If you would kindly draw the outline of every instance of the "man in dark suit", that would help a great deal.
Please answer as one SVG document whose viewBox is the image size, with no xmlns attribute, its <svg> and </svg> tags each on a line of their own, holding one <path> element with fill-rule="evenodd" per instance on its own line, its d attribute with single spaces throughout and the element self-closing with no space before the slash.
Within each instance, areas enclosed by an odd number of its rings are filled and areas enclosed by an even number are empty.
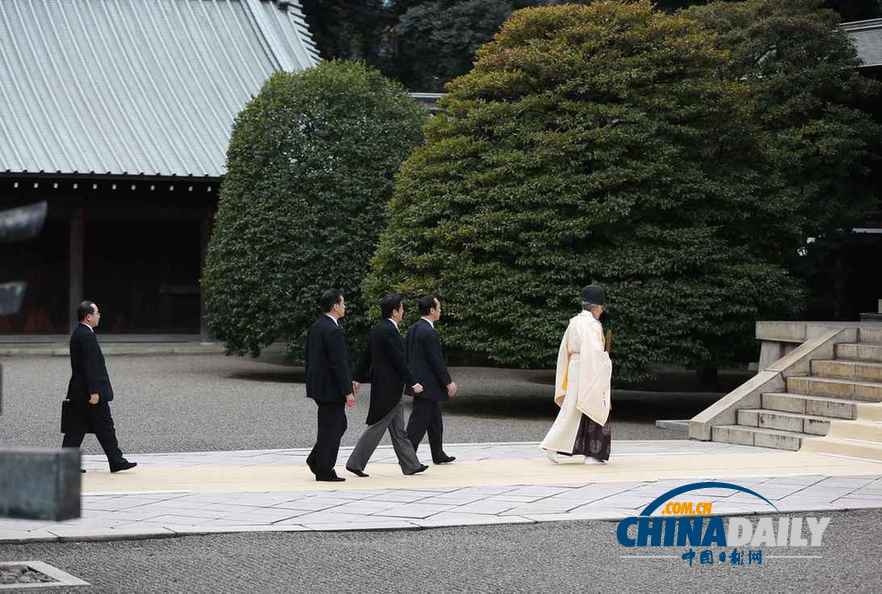
<svg viewBox="0 0 882 594">
<path fill-rule="evenodd" d="M 103 355 L 94 331 L 100 320 L 100 312 L 97 305 L 90 301 L 82 301 L 77 310 L 79 322 L 71 336 L 69 348 L 72 372 L 67 393 L 69 413 L 63 420 L 64 439 L 61 447 L 80 447 L 86 433 L 94 433 L 106 455 L 112 473 L 132 468 L 138 465 L 125 459 L 119 447 L 109 404 L 114 395 Z"/>
<path fill-rule="evenodd" d="M 442 442 L 443 426 L 440 403 L 454 397 L 457 391 L 457 386 L 451 379 L 444 361 L 440 340 L 433 324 L 441 318 L 441 305 L 437 297 L 427 296 L 417 300 L 421 318 L 407 332 L 405 343 L 406 361 L 415 381 L 423 385 L 423 392 L 416 395 L 412 389 L 406 392 L 414 396 L 413 409 L 407 425 L 407 433 L 415 451 L 427 431 L 433 462 L 438 465 L 453 462 L 456 457 L 448 456 L 443 450 Z"/>
<path fill-rule="evenodd" d="M 420 463 L 404 428 L 402 396 L 405 384 L 418 395 L 424 388 L 414 380 L 405 363 L 404 349 L 398 326 L 404 315 L 403 297 L 399 294 L 393 293 L 384 296 L 380 303 L 382 320 L 370 330 L 367 346 L 356 373 L 356 380 L 360 382 L 371 382 L 370 405 L 366 422 L 369 426 L 359 440 L 346 465 L 347 470 L 360 477 L 368 477 L 364 469 L 383 436 L 388 429 L 400 467 L 406 476 L 425 471 L 428 467 Z"/>
<path fill-rule="evenodd" d="M 341 439 L 347 427 L 347 421 L 344 406 L 351 408 L 355 405 L 355 384 L 352 380 L 348 354 L 344 334 L 338 320 L 345 316 L 344 296 L 340 290 L 330 290 L 323 293 L 319 301 L 322 313 L 309 329 L 305 348 L 306 396 L 314 400 L 318 408 L 317 415 L 318 425 L 316 442 L 307 459 L 307 464 L 318 481 L 338 482 L 346 480 L 337 475 L 334 469 L 337 459 Z"/>
</svg>

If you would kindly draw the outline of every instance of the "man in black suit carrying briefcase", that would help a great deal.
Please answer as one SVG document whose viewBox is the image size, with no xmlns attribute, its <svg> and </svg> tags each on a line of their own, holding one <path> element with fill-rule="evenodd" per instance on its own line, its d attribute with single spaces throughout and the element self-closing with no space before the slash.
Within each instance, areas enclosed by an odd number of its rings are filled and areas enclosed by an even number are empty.
<svg viewBox="0 0 882 594">
<path fill-rule="evenodd" d="M 82 301 L 77 310 L 79 322 L 71 335 L 69 347 L 72 373 L 68 388 L 67 398 L 62 415 L 63 447 L 80 447 L 86 433 L 94 433 L 106 455 L 112 473 L 129 469 L 138 465 L 125 459 L 119 447 L 109 404 L 114 395 L 104 357 L 94 331 L 100 320 L 100 312 L 97 305 L 90 301 Z"/>
<path fill-rule="evenodd" d="M 440 340 L 433 324 L 441 318 L 441 305 L 438 298 L 430 295 L 419 299 L 418 304 L 421 317 L 407 332 L 405 346 L 407 364 L 413 375 L 414 380 L 423 386 L 423 391 L 419 395 L 409 388 L 405 392 L 414 397 L 413 409 L 406 429 L 415 451 L 427 431 L 433 462 L 438 465 L 453 462 L 455 458 L 444 453 L 442 444 L 443 426 L 440 403 L 454 397 L 457 391 L 457 386 L 451 379 L 444 361 Z"/>
</svg>

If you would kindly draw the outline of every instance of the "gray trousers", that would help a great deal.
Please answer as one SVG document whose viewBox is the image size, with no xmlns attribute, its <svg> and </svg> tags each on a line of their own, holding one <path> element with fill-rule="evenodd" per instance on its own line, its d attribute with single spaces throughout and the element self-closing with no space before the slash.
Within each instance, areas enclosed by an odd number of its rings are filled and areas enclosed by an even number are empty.
<svg viewBox="0 0 882 594">
<path fill-rule="evenodd" d="M 378 422 L 368 427 L 360 438 L 346 464 L 347 468 L 363 471 L 385 433 L 389 432 L 394 450 L 403 472 L 412 472 L 421 467 L 420 463 L 405 430 L 403 414 L 403 402 L 400 402 L 392 409 Z"/>
</svg>

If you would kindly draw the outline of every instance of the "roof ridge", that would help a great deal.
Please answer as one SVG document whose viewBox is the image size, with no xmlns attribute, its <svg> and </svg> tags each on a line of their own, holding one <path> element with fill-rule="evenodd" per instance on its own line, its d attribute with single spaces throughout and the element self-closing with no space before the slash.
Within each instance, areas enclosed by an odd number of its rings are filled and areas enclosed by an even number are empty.
<svg viewBox="0 0 882 594">
<path fill-rule="evenodd" d="M 275 28 L 261 8 L 262 3 L 271 2 L 288 17 L 292 8 L 300 15 L 300 1 L 282 0 L 241 0 L 246 4 L 255 25 L 280 69 L 288 72 L 297 71 L 299 63 L 297 56 L 292 54 L 285 42 L 279 36 Z M 311 58 L 316 58 L 313 54 L 307 50 L 306 46 L 303 42 L 303 35 L 309 36 L 308 28 L 303 27 L 300 23 L 296 23 L 297 37 L 306 54 Z"/>
<path fill-rule="evenodd" d="M 35 175 L 125 176 L 217 178 L 224 175 L 226 146 L 237 114 L 276 70 L 295 72 L 317 65 L 319 58 L 307 35 L 306 23 L 296 1 L 264 0 L 223 0 L 152 2 L 140 0 L 0 0 L 0 36 L 11 50 L 0 55 L 0 177 Z"/>
<path fill-rule="evenodd" d="M 875 19 L 870 19 L 858 21 L 842 22 L 839 24 L 839 28 L 845 31 L 855 31 L 871 29 L 882 28 L 882 18 L 873 18 Z"/>
</svg>

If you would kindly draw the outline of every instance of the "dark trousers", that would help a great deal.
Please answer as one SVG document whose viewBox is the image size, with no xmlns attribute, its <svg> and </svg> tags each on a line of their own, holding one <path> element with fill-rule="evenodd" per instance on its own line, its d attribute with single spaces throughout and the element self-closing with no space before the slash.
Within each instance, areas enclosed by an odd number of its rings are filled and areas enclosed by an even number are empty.
<svg viewBox="0 0 882 594">
<path fill-rule="evenodd" d="M 119 447 L 109 403 L 101 402 L 97 405 L 84 405 L 80 410 L 84 418 L 84 424 L 91 428 L 105 453 L 110 464 L 112 465 L 124 459 L 123 455 Z M 62 447 L 70 447 L 79 448 L 83 442 L 86 432 L 86 429 L 64 433 Z"/>
<path fill-rule="evenodd" d="M 315 475 L 322 478 L 334 475 L 334 467 L 336 463 L 341 439 L 347 428 L 347 421 L 343 402 L 328 403 L 316 402 L 318 408 L 317 415 L 317 440 L 307 459 L 307 464 Z"/>
<path fill-rule="evenodd" d="M 443 425 L 440 402 L 424 398 L 416 397 L 413 402 L 413 409 L 407 425 L 407 434 L 415 451 L 427 432 L 433 461 L 436 462 L 447 457 L 442 448 Z"/>
</svg>

